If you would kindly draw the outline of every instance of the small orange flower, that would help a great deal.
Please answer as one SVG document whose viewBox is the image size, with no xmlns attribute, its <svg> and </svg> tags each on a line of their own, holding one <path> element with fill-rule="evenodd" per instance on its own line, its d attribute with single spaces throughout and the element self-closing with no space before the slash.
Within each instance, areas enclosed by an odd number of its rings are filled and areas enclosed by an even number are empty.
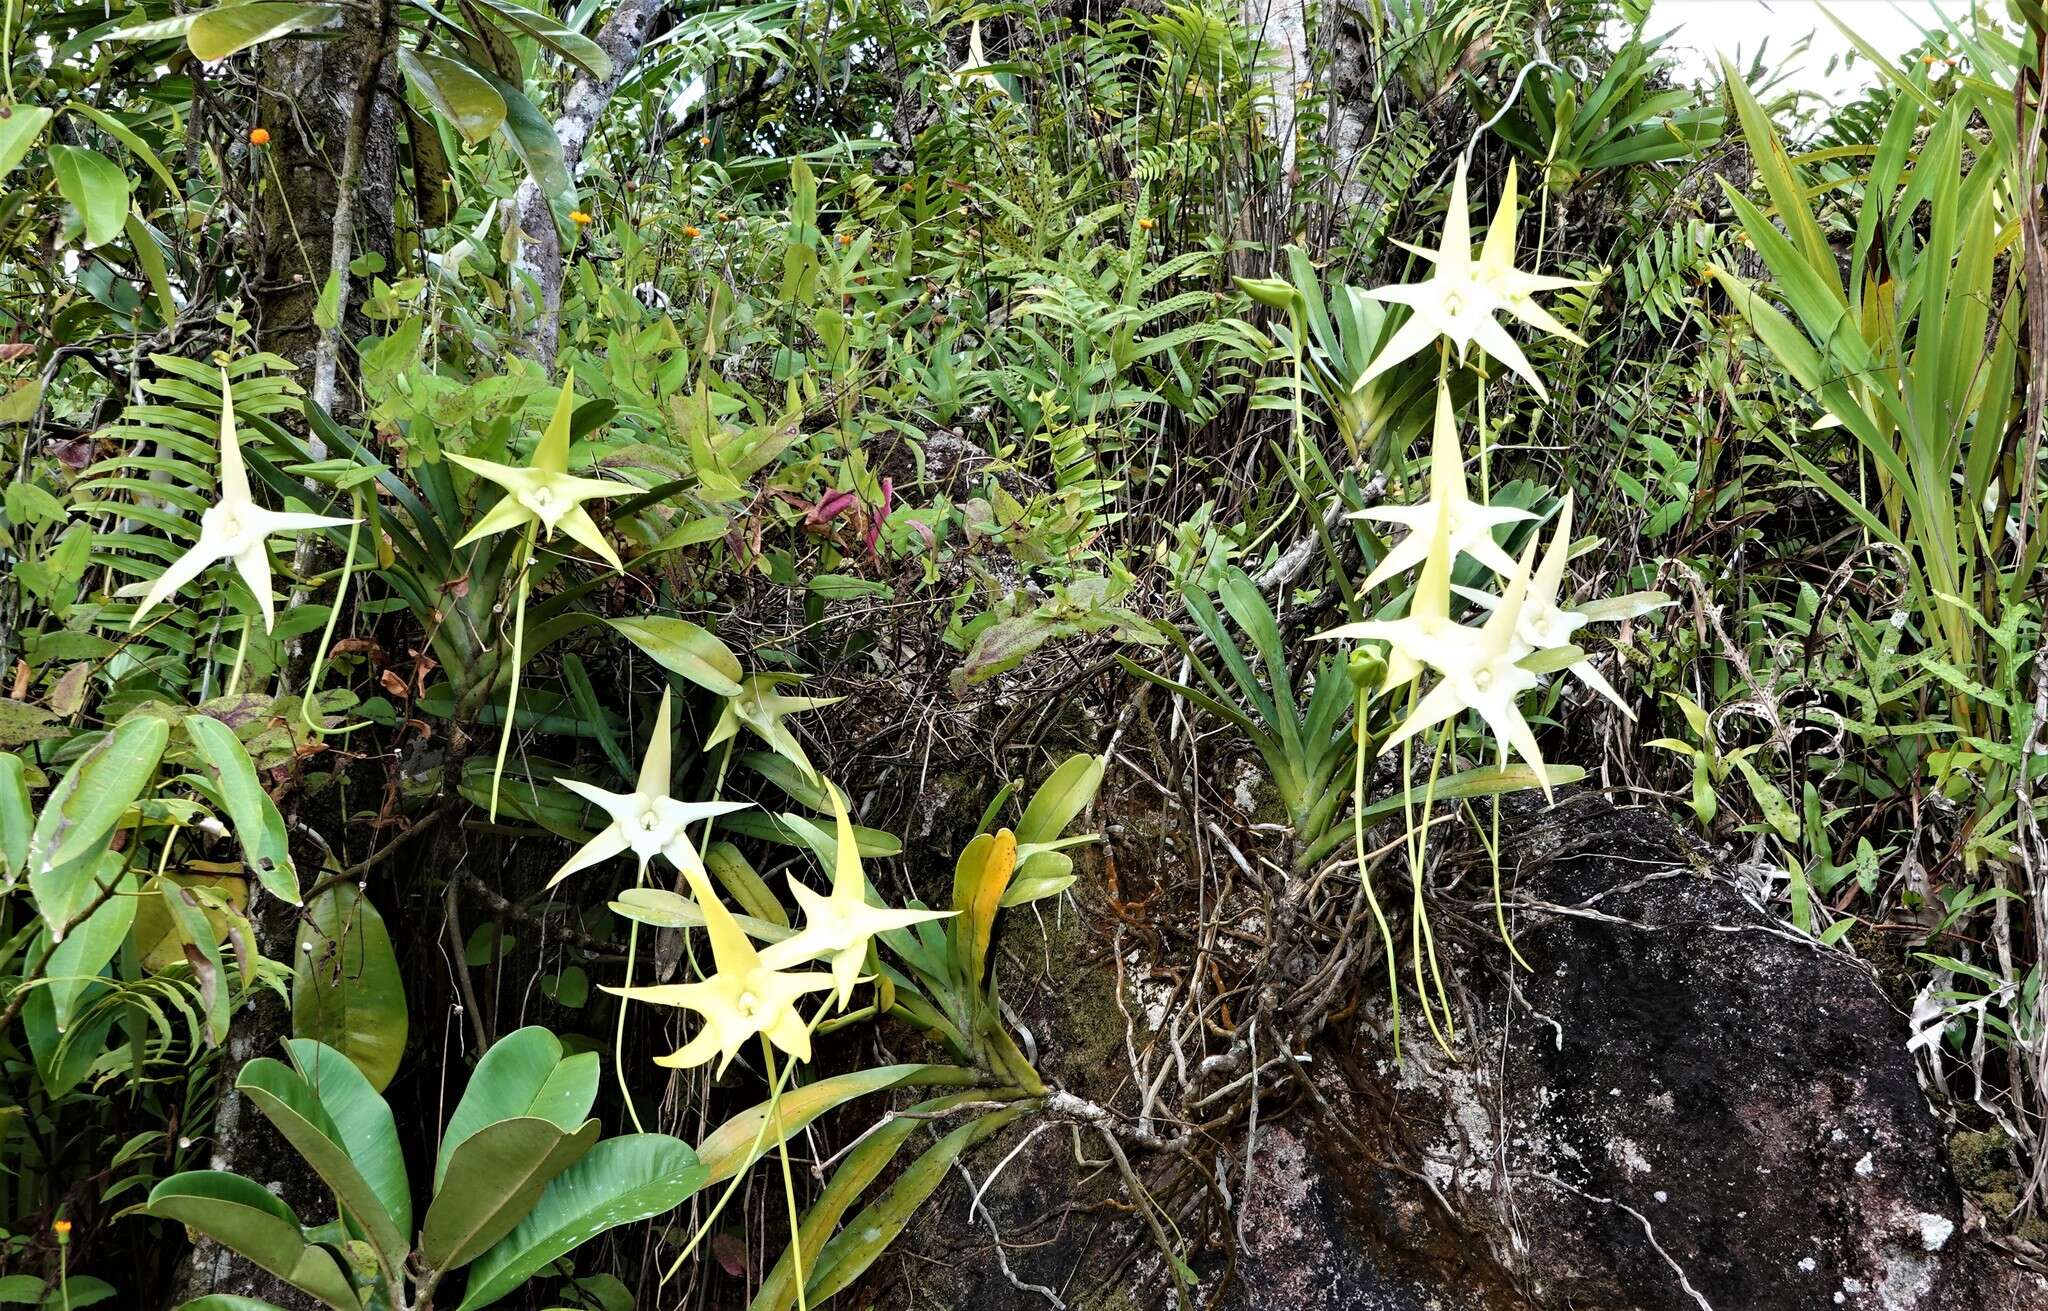
<svg viewBox="0 0 2048 1311">
<path fill-rule="evenodd" d="M 571 211 L 569 216 L 572 222 L 579 226 L 586 226 L 592 222 L 592 216 L 584 211 L 577 209 Z"/>
<path fill-rule="evenodd" d="M 695 239 L 701 235 L 701 230 L 694 226 L 685 226 L 682 231 L 686 238 Z"/>
<path fill-rule="evenodd" d="M 267 129 L 262 127 L 258 127 L 251 130 L 249 134 L 249 140 L 252 145 L 260 147 L 268 145 L 271 140 L 271 135 Z"/>
<path fill-rule="evenodd" d="M 838 235 L 838 244 L 843 247 L 851 244 L 853 240 L 852 234 L 842 233 Z"/>
<path fill-rule="evenodd" d="M 711 137 L 707 134 L 700 134 L 698 140 L 701 147 L 709 147 L 711 143 Z"/>
<path fill-rule="evenodd" d="M 1139 218 L 1138 224 L 1142 231 L 1151 231 L 1155 226 L 1155 220 L 1148 218 Z"/>
<path fill-rule="evenodd" d="M 70 1220 L 61 1218 L 54 1221 L 52 1227 L 60 1245 L 68 1242 L 73 1225 Z"/>
</svg>

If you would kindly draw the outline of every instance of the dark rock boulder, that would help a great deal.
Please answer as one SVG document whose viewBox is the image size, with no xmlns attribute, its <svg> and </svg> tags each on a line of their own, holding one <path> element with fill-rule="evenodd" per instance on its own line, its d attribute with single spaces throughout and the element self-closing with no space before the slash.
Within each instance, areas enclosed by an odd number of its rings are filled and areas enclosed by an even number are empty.
<svg viewBox="0 0 2048 1311">
<path fill-rule="evenodd" d="M 1585 794 L 1506 806 L 1503 833 L 1518 948 L 1533 970 L 1513 969 L 1492 931 L 1490 897 L 1468 909 L 1447 895 L 1439 919 L 1462 926 L 1444 964 L 1461 982 L 1463 1019 L 1454 1059 L 1412 1032 L 1397 1068 L 1374 1004 L 1380 976 L 1361 978 L 1359 1015 L 1329 1029 L 1312 1055 L 1312 1098 L 1274 1086 L 1253 1138 L 1249 1172 L 1243 1124 L 1208 1162 L 1238 1188 L 1232 1216 L 1182 1215 L 1201 1294 L 1234 1311 L 1762 1311 L 1839 1307 L 1886 1311 L 2037 1311 L 2048 1306 L 2048 1283 L 2020 1269 L 1984 1232 L 1948 1167 L 1946 1130 L 1923 1096 L 1906 1043 L 1908 1026 L 1862 963 L 1800 935 L 1656 813 Z M 935 1198 L 914 1269 L 916 1293 L 878 1306 L 972 1306 L 981 1311 L 1092 1308 L 1173 1307 L 1170 1279 L 1087 1130 L 1061 1124 L 1040 1133 L 1007 1163 L 969 1226 L 966 1189 Z M 1043 942 L 1024 928 L 1041 977 L 1061 980 L 1056 1008 L 1029 1014 L 1048 1077 L 1116 1109 L 1130 1100 L 1121 1068 L 1131 1005 L 1117 1007 L 1112 951 L 1138 970 L 1132 935 L 1107 942 L 1112 917 L 1087 912 L 1059 923 Z M 1013 1136 L 987 1144 L 969 1174 L 979 1180 L 1017 1145 Z M 1148 1190 L 1171 1172 L 1133 1150 Z M 989 1224 L 1004 1236 L 1008 1271 L 993 1259 Z"/>
</svg>

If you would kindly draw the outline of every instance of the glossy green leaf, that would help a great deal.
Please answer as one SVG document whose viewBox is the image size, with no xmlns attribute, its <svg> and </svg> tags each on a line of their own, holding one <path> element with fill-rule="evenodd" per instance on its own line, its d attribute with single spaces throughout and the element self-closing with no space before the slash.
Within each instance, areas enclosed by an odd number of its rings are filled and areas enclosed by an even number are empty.
<svg viewBox="0 0 2048 1311">
<path fill-rule="evenodd" d="M 273 1058 L 261 1057 L 244 1063 L 235 1087 L 248 1097 L 333 1192 L 345 1216 L 352 1219 L 391 1265 L 400 1265 L 410 1245 L 378 1195 L 357 1168 L 340 1133 L 311 1085 L 294 1070 Z"/>
<path fill-rule="evenodd" d="M 546 1120 L 566 1132 L 574 1130 L 588 1115 L 595 1100 L 600 1073 L 599 1058 L 593 1051 L 565 1057 L 559 1038 L 543 1026 L 527 1026 L 498 1040 L 478 1063 L 441 1139 L 433 1182 L 439 1191 L 453 1153 L 466 1139 L 494 1122 L 526 1116 Z"/>
<path fill-rule="evenodd" d="M 33 147 L 54 114 L 47 108 L 15 105 L 5 118 L 0 118 L 0 179 L 4 179 Z"/>
<path fill-rule="evenodd" d="M 212 1294 L 180 1304 L 175 1311 L 283 1311 L 274 1304 L 259 1299 L 230 1294 Z"/>
<path fill-rule="evenodd" d="M 351 883 L 341 883 L 316 897 L 308 906 L 299 929 L 292 994 L 294 1036 L 314 1039 L 350 1057 L 375 1090 L 382 1091 L 394 1076 L 405 1047 L 408 1019 L 403 982 L 383 918 Z"/>
<path fill-rule="evenodd" d="M 49 794 L 28 845 L 26 861 L 37 908 L 53 931 L 60 934 L 69 919 L 91 900 L 95 886 L 92 875 L 100 857 L 130 808 L 152 782 L 170 731 L 166 720 L 140 714 L 125 720 L 92 745 Z"/>
<path fill-rule="evenodd" d="M 661 666 L 718 695 L 735 697 L 740 691 L 741 665 L 738 659 L 716 636 L 695 624 L 678 618 L 651 616 L 611 619 L 606 622 Z"/>
<path fill-rule="evenodd" d="M 222 60 L 250 47 L 328 23 L 339 15 L 340 9 L 333 5 L 288 3 L 271 0 L 257 0 L 253 3 L 221 5 L 199 14 L 186 33 L 188 45 L 194 55 L 204 62 Z"/>
<path fill-rule="evenodd" d="M 589 1120 L 571 1134 L 545 1118 L 521 1117 L 491 1123 L 464 1140 L 450 1157 L 444 1179 L 426 1213 L 420 1240 L 420 1255 L 431 1269 L 446 1271 L 470 1262 L 511 1232 L 535 1207 L 548 1183 L 596 1144 L 600 1131 L 597 1120 Z"/>
<path fill-rule="evenodd" d="M 565 27 L 550 16 L 510 0 L 477 0 L 478 4 L 499 16 L 520 33 L 530 37 L 569 60 L 595 81 L 604 82 L 612 78 L 612 60 L 596 42 Z"/>
<path fill-rule="evenodd" d="M 300 901 L 299 880 L 289 852 L 289 843 L 282 816 L 260 782 L 246 749 L 231 728 L 219 720 L 203 714 L 191 714 L 183 721 L 186 734 L 197 752 L 242 847 L 248 872 L 272 894 L 296 906 Z"/>
<path fill-rule="evenodd" d="M 400 62 L 409 81 L 447 122 L 472 146 L 493 134 L 505 121 L 507 108 L 504 96 L 483 76 L 460 61 L 404 47 L 400 52 Z"/>
<path fill-rule="evenodd" d="M 498 78 L 485 74 L 486 79 L 506 103 L 506 118 L 498 129 L 500 137 L 513 149 L 547 201 L 559 232 L 566 236 L 571 224 L 569 215 L 576 205 L 576 190 L 566 164 L 564 152 L 551 124 L 517 88 Z"/>
<path fill-rule="evenodd" d="M 47 148 L 59 192 L 78 211 L 83 221 L 86 247 L 95 247 L 106 243 L 121 233 L 128 211 L 131 182 L 121 167 L 94 150 L 53 143 Z"/>
<path fill-rule="evenodd" d="M 703 1185 L 707 1172 L 688 1145 L 664 1134 L 635 1134 L 604 1141 L 548 1183 L 529 1215 L 471 1266 L 468 1290 L 457 1311 L 473 1311 L 503 1298 L 585 1242 L 612 1228 L 653 1217 L 676 1208 Z"/>
<path fill-rule="evenodd" d="M 294 1038 L 286 1042 L 294 1066 L 316 1093 L 352 1162 L 374 1192 L 400 1234 L 409 1236 L 412 1229 L 412 1200 L 404 1156 L 391 1108 L 352 1061 L 342 1054 L 312 1039 Z"/>
<path fill-rule="evenodd" d="M 35 818 L 28 791 L 24 764 L 19 757 L 10 753 L 0 753 L 0 885 L 11 885 L 19 875 L 27 858 Z"/>
<path fill-rule="evenodd" d="M 89 986 L 94 983 L 125 942 L 136 914 L 138 882 L 136 875 L 131 871 L 119 874 L 114 893 L 54 948 L 45 968 L 45 987 L 52 1003 L 54 1024 L 60 1033 L 70 1028 L 80 1001 Z"/>
<path fill-rule="evenodd" d="M 210 1237 L 337 1311 L 360 1311 L 362 1304 L 344 1273 L 326 1249 L 306 1242 L 299 1220 L 287 1204 L 254 1181 L 226 1172 L 194 1171 L 173 1176 L 154 1187 L 146 1208 L 150 1215 L 182 1224 Z"/>
</svg>

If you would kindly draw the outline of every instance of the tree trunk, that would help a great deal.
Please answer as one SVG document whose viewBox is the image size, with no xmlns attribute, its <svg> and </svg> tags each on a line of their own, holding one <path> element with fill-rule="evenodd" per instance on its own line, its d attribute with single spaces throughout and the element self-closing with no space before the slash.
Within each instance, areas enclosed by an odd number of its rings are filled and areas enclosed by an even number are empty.
<svg viewBox="0 0 2048 1311">
<path fill-rule="evenodd" d="M 558 346 L 564 258 L 556 217 L 540 187 L 528 176 L 510 204 L 521 233 L 514 276 L 532 290 L 531 317 L 525 329 L 523 352 L 551 371 Z M 564 97 L 562 112 L 553 124 L 569 175 L 573 178 L 592 130 L 661 17 L 666 13 L 672 0 L 623 0 L 594 39 L 612 60 L 611 77 L 602 80 L 579 74 Z"/>
</svg>

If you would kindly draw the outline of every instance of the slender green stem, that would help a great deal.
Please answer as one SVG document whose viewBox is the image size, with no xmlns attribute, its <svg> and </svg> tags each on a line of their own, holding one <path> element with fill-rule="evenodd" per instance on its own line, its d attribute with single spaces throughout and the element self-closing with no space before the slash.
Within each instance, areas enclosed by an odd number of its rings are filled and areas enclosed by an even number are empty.
<svg viewBox="0 0 2048 1311">
<path fill-rule="evenodd" d="M 662 1276 L 661 1283 L 665 1284 L 673 1277 L 707 1235 L 745 1177 L 746 1167 L 758 1158 L 770 1124 L 779 1122 L 779 1101 L 786 1079 L 797 1063 L 792 1061 L 783 1065 L 773 1079 L 768 1109 L 741 1166 L 735 1169 L 733 1176 L 717 1202 L 675 1260 Z"/>
<path fill-rule="evenodd" d="M 508 696 L 504 723 L 493 771 L 488 818 L 495 823 L 498 808 L 500 785 L 511 737 L 515 731 L 517 702 L 521 678 L 525 611 L 530 583 L 529 568 L 537 523 L 529 523 L 516 553 L 517 582 Z"/>
<path fill-rule="evenodd" d="M 1354 733 L 1356 747 L 1354 755 L 1354 801 L 1353 828 L 1359 881 L 1378 929 L 1386 955 L 1392 1020 L 1393 1055 L 1397 1065 L 1400 1060 L 1401 1014 L 1398 990 L 1397 948 L 1387 920 L 1372 886 L 1371 873 L 1368 867 L 1363 814 L 1366 803 L 1366 760 L 1371 739 L 1366 731 L 1368 696 L 1362 688 L 1356 698 Z"/>
<path fill-rule="evenodd" d="M 798 1311 L 808 1311 L 801 1227 L 795 1196 L 788 1147 L 788 1133 L 778 1133 L 778 1147 L 791 1235 L 791 1252 Z M 764 1032 L 760 1037 L 768 1071 L 773 1075 L 777 1067 L 773 1046 Z M 775 1104 L 771 1101 L 770 1118 L 776 1118 Z M 781 1080 L 777 1077 L 774 1081 L 779 1096 Z"/>
<path fill-rule="evenodd" d="M 631 1002 L 626 996 L 620 996 L 618 1002 L 614 1043 L 614 1061 L 615 1077 L 630 1119 L 636 1132 L 645 1132 L 626 1074 L 623 1046 L 627 1012 Z M 640 924 L 636 918 L 629 921 L 629 939 L 625 967 L 624 987 L 632 987 L 637 955 L 637 946 Z M 642 861 L 636 880 L 636 888 L 645 885 L 645 863 Z"/>
<path fill-rule="evenodd" d="M 333 636 L 351 584 L 363 516 L 362 493 L 358 490 L 352 493 L 354 516 L 351 521 L 342 570 L 335 597 L 321 635 L 314 657 L 313 667 L 302 699 L 301 718 L 303 726 L 315 736 L 324 736 L 328 730 L 315 714 L 317 695 L 326 670 Z M 336 731 L 348 732 L 353 728 Z"/>
<path fill-rule="evenodd" d="M 225 686 L 223 696 L 231 698 L 236 695 L 245 663 L 253 621 L 252 617 L 245 615 L 243 629 L 229 677 Z"/>
</svg>

